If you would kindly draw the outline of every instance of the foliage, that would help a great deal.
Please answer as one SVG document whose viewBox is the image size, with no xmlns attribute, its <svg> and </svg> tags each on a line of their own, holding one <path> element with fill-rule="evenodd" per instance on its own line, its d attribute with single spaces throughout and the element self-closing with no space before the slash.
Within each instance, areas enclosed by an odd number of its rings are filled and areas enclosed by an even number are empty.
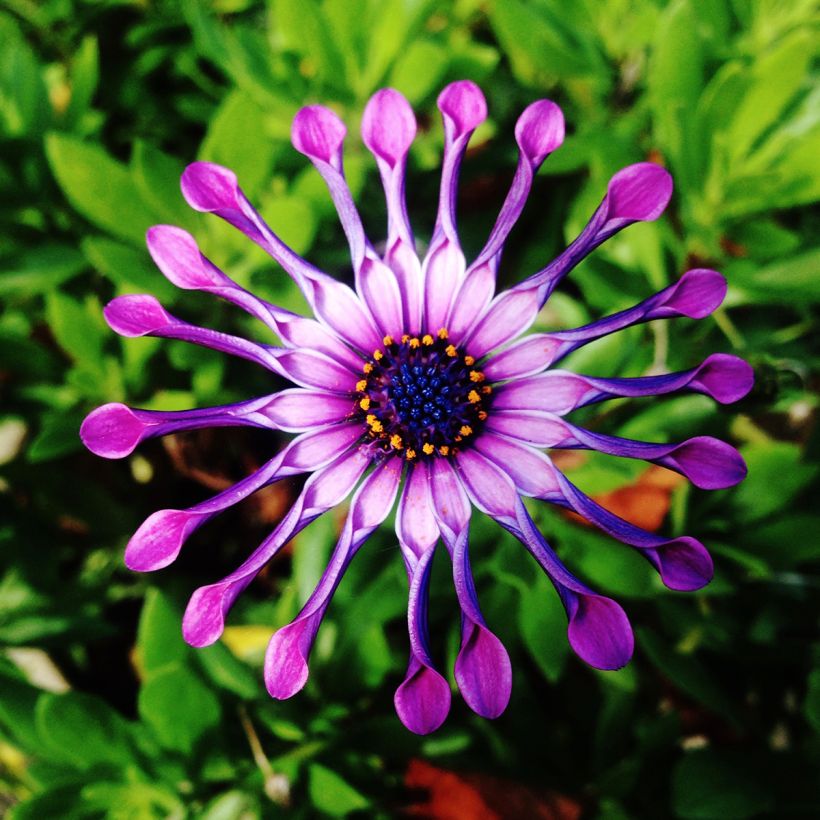
<svg viewBox="0 0 820 820">
<path fill-rule="evenodd" d="M 580 0 L 462 0 L 450 4 L 427 0 L 132 0 L 6 0 L 0 11 L 0 391 L 0 802 L 14 818 L 206 818 L 392 816 L 435 787 L 406 775 L 420 760 L 468 806 L 492 806 L 499 779 L 512 805 L 525 790 L 564 816 L 722 818 L 802 816 L 820 813 L 820 645 L 819 640 L 820 518 L 814 506 L 820 449 L 816 423 L 818 272 L 820 97 L 813 67 L 818 50 L 817 0 Z M 392 713 L 392 695 L 406 663 L 405 587 L 392 537 L 385 531 L 355 561 L 320 634 L 308 689 L 290 703 L 271 702 L 261 683 L 260 660 L 270 632 L 293 616 L 312 589 L 340 521 L 320 519 L 254 584 L 236 608 L 222 643 L 193 651 L 180 639 L 180 614 L 190 590 L 224 575 L 264 537 L 298 487 L 285 482 L 202 529 L 177 565 L 155 578 L 128 573 L 120 558 L 129 533 L 155 508 L 196 501 L 262 462 L 281 443 L 268 436 L 227 431 L 153 442 L 126 463 L 105 463 L 82 451 L 76 430 L 83 415 L 100 402 L 120 400 L 155 409 L 219 403 L 266 389 L 253 368 L 175 344 L 116 339 L 101 319 L 101 306 L 115 294 L 150 291 L 187 318 L 229 331 L 259 332 L 234 311 L 176 290 L 155 270 L 143 246 L 146 227 L 165 221 L 191 229 L 214 260 L 270 300 L 299 309 L 299 295 L 262 254 L 216 220 L 187 209 L 176 184 L 183 165 L 199 157 L 229 165 L 282 237 L 329 272 L 346 276 L 346 246 L 319 178 L 289 145 L 290 119 L 305 102 L 332 104 L 351 126 L 346 169 L 372 236 L 385 229 L 379 182 L 354 127 L 371 92 L 387 84 L 402 89 L 420 114 L 407 195 L 414 222 L 431 230 L 443 138 L 434 99 L 445 81 L 468 77 L 483 85 L 492 111 L 465 165 L 458 213 L 468 252 L 480 249 L 514 169 L 514 117 L 532 99 L 547 95 L 563 106 L 571 135 L 544 167 L 502 267 L 508 282 L 539 268 L 584 221 L 617 168 L 646 157 L 667 164 L 677 183 L 671 210 L 660 222 L 632 227 L 584 263 L 541 319 L 545 328 L 577 323 L 637 302 L 689 267 L 713 266 L 729 277 L 729 299 L 713 319 L 639 328 L 576 353 L 572 368 L 598 376 L 689 367 L 714 350 L 737 351 L 757 367 L 757 389 L 740 406 L 719 410 L 699 398 L 617 403 L 592 423 L 601 431 L 658 441 L 715 433 L 741 445 L 751 474 L 737 490 L 708 494 L 678 485 L 650 491 L 631 463 L 589 457 L 564 464 L 580 487 L 661 515 L 666 531 L 698 535 L 716 555 L 717 578 L 702 594 L 684 596 L 666 591 L 636 558 L 550 508 L 533 507 L 543 530 L 573 570 L 624 602 L 639 630 L 635 661 L 619 673 L 595 673 L 567 652 L 563 614 L 536 567 L 493 525 L 474 528 L 474 567 L 487 617 L 509 648 L 515 672 L 513 700 L 505 715 L 491 724 L 473 718 L 458 700 L 446 727 L 427 739 L 408 735 Z M 431 605 L 435 653 L 452 667 L 458 629 L 445 559 L 436 560 Z"/>
</svg>

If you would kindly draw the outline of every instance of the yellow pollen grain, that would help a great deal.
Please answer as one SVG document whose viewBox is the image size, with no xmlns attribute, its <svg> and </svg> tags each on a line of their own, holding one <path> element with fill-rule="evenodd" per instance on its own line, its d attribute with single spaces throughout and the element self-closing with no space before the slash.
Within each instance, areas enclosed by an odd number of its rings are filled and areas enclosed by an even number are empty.
<svg viewBox="0 0 820 820">
<path fill-rule="evenodd" d="M 367 385 L 367 380 L 364 380 L 364 379 L 357 382 L 355 387 L 356 391 L 361 392 L 362 392 L 366 389 Z"/>
<path fill-rule="evenodd" d="M 463 436 L 468 436 L 472 434 L 473 430 L 469 425 L 464 425 L 460 428 L 459 433 Z"/>
<path fill-rule="evenodd" d="M 457 435 L 454 437 L 454 441 L 457 442 L 463 441 L 462 440 L 463 437 L 461 435 Z"/>
<path fill-rule="evenodd" d="M 380 421 L 376 420 L 370 423 L 371 431 L 374 433 L 379 433 L 383 432 L 383 425 Z"/>
<path fill-rule="evenodd" d="M 482 421 L 486 420 L 488 416 L 487 412 L 482 410 L 478 414 L 478 419 Z"/>
<path fill-rule="evenodd" d="M 373 414 L 368 414 L 366 417 L 366 422 L 368 425 L 372 425 L 377 419 L 375 415 Z"/>
<path fill-rule="evenodd" d="M 359 405 L 362 410 L 368 410 L 370 406 L 370 397 L 364 397 L 359 401 Z"/>
<path fill-rule="evenodd" d="M 468 398 L 469 402 L 473 403 L 477 403 L 481 400 L 480 396 L 477 391 L 471 390 L 468 394 Z"/>
<path fill-rule="evenodd" d="M 363 369 L 364 373 L 367 374 L 371 373 L 373 369 L 373 364 L 368 362 L 364 364 Z"/>
<path fill-rule="evenodd" d="M 479 383 L 485 380 L 484 374 L 480 371 L 472 370 L 469 375 L 471 381 L 475 383 Z"/>
<path fill-rule="evenodd" d="M 401 338 L 401 343 L 405 344 L 410 340 L 410 336 L 407 334 L 403 334 Z"/>
<path fill-rule="evenodd" d="M 435 449 L 433 445 L 428 442 L 423 445 L 422 449 L 425 455 L 432 455 Z"/>
<path fill-rule="evenodd" d="M 406 458 L 408 461 L 414 459 L 416 456 L 416 451 L 412 449 L 408 449 L 406 452 Z"/>
<path fill-rule="evenodd" d="M 475 362 L 475 358 L 467 354 L 464 358 L 464 362 L 466 366 L 472 366 Z"/>
<path fill-rule="evenodd" d="M 488 385 L 486 385 L 481 388 L 482 393 L 486 395 L 490 394 L 492 391 L 492 387 Z"/>
<path fill-rule="evenodd" d="M 457 355 L 457 351 L 455 346 L 451 344 L 447 347 L 445 351 L 448 356 L 451 357 L 456 357 Z"/>
<path fill-rule="evenodd" d="M 438 330 L 437 335 L 439 339 L 443 340 L 447 339 L 449 335 L 447 329 L 442 327 Z"/>
<path fill-rule="evenodd" d="M 427 334 L 422 337 L 422 344 L 426 346 L 428 346 L 432 345 L 434 341 L 433 337 L 429 334 Z"/>
<path fill-rule="evenodd" d="M 390 439 L 390 443 L 393 448 L 399 450 L 403 448 L 403 443 L 401 438 L 398 434 L 394 434 Z"/>
<path fill-rule="evenodd" d="M 385 335 L 382 340 L 384 345 L 388 346 L 393 344 L 393 337 L 389 335 Z"/>
<path fill-rule="evenodd" d="M 383 357 L 383 352 L 380 350 L 375 350 L 373 354 L 373 358 L 377 361 L 381 360 Z"/>
<path fill-rule="evenodd" d="M 450 450 L 449 446 L 445 445 L 443 445 L 439 448 L 439 452 L 442 456 L 446 456 L 448 455 Z"/>
<path fill-rule="evenodd" d="M 419 339 L 415 337 L 414 337 L 409 340 L 409 347 L 413 349 L 419 348 L 420 344 Z"/>
</svg>

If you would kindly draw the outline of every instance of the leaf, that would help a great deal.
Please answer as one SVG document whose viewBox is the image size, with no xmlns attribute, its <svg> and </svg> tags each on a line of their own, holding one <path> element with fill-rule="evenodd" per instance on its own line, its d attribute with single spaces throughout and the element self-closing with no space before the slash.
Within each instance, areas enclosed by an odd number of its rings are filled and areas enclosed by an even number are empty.
<svg viewBox="0 0 820 820">
<path fill-rule="evenodd" d="M 89 35 L 84 37 L 79 47 L 71 59 L 70 78 L 71 95 L 68 107 L 65 113 L 66 122 L 73 124 L 79 123 L 90 107 L 99 82 L 99 50 L 96 36 Z"/>
<path fill-rule="evenodd" d="M 130 742 L 131 731 L 128 723 L 101 699 L 77 691 L 58 695 L 49 693 L 42 695 L 36 704 L 35 715 L 36 725 L 43 744 L 43 750 L 50 758 L 83 769 L 100 764 L 126 766 L 132 759 L 132 750 Z"/>
<path fill-rule="evenodd" d="M 0 296 L 6 297 L 12 294 L 33 295 L 55 288 L 79 274 L 86 266 L 83 256 L 74 247 L 53 243 L 28 249 L 19 256 L 6 263 L 0 281 Z"/>
<path fill-rule="evenodd" d="M 84 415 L 75 411 L 69 413 L 59 411 L 45 413 L 41 418 L 39 431 L 33 438 L 26 451 L 26 459 L 32 463 L 39 463 L 63 456 L 80 449 L 82 445 L 79 435 L 79 429 Z"/>
<path fill-rule="evenodd" d="M 138 710 L 141 717 L 154 731 L 161 746 L 189 755 L 196 744 L 205 733 L 219 724 L 221 711 L 219 702 L 216 697 L 200 678 L 179 663 L 164 666 L 147 680 L 140 689 L 138 700 Z"/>
<path fill-rule="evenodd" d="M 744 750 L 737 753 L 719 750 L 706 749 L 686 753 L 675 768 L 672 780 L 672 803 L 676 816 L 690 820 L 712 820 L 717 817 L 732 820 L 760 816 L 773 808 L 773 795 L 769 785 Z"/>
<path fill-rule="evenodd" d="M 806 718 L 815 731 L 820 733 L 820 669 L 815 669 L 809 674 L 807 692 L 803 707 Z"/>
<path fill-rule="evenodd" d="M 183 640 L 181 630 L 181 615 L 161 591 L 153 588 L 147 591 L 138 627 L 136 648 L 138 655 L 139 668 L 144 676 L 148 677 L 167 665 L 182 664 L 190 658 L 190 650 Z"/>
<path fill-rule="evenodd" d="M 249 197 L 253 197 L 269 179 L 276 145 L 267 133 L 265 114 L 255 100 L 244 91 L 237 89 L 226 96 L 210 121 L 206 135 L 198 153 L 198 159 L 226 166 L 236 173 L 240 185 Z"/>
<path fill-rule="evenodd" d="M 134 145 L 131 161 L 131 174 L 143 200 L 155 213 L 158 219 L 194 231 L 199 224 L 196 213 L 186 203 L 181 193 L 180 180 L 185 165 L 175 158 L 142 140 L 137 140 Z"/>
<path fill-rule="evenodd" d="M 746 302 L 768 304 L 775 303 L 791 306 L 802 301 L 816 302 L 820 301 L 820 277 L 816 274 L 820 267 L 820 246 L 766 265 L 761 266 L 745 261 L 735 264 L 729 268 L 731 285 L 729 296 L 729 305 Z"/>
<path fill-rule="evenodd" d="M 316 809 L 333 817 L 343 817 L 351 812 L 366 809 L 371 805 L 369 800 L 337 774 L 329 769 L 317 763 L 313 763 L 309 767 L 308 774 L 309 778 L 308 789 L 311 803 Z"/>
<path fill-rule="evenodd" d="M 311 205 L 304 200 L 289 196 L 274 196 L 267 199 L 259 210 L 275 232 L 291 249 L 300 254 L 305 253 L 312 246 L 318 225 L 316 217 Z"/>
<path fill-rule="evenodd" d="M 253 672 L 232 653 L 223 642 L 219 641 L 210 646 L 198 649 L 195 655 L 209 677 L 219 686 L 246 700 L 251 700 L 257 697 L 261 692 L 260 679 L 258 675 Z"/>
<path fill-rule="evenodd" d="M 137 249 L 118 241 L 103 236 L 89 236 L 82 240 L 81 247 L 88 261 L 95 269 L 109 277 L 125 293 L 149 293 L 158 297 L 160 301 L 171 302 L 178 298 L 180 291 L 166 279 L 156 267 L 145 249 Z"/>
<path fill-rule="evenodd" d="M 569 653 L 569 646 L 566 638 L 567 618 L 559 598 L 551 584 L 543 576 L 538 576 L 532 586 L 522 591 L 518 615 L 519 629 L 524 644 L 546 679 L 553 683 L 560 679 Z"/>
<path fill-rule="evenodd" d="M 143 243 L 146 230 L 155 221 L 152 213 L 143 203 L 138 189 L 126 167 L 110 157 L 102 147 L 65 134 L 50 133 L 45 136 L 46 154 L 52 171 L 70 204 L 92 223 L 114 235 L 139 245 Z"/>
<path fill-rule="evenodd" d="M 733 504 L 739 518 L 745 522 L 758 521 L 790 505 L 795 496 L 815 478 L 820 470 L 819 466 L 803 462 L 800 449 L 796 444 L 785 442 L 770 442 L 751 444 L 741 448 L 741 453 L 746 461 L 749 473 L 734 493 Z"/>
<path fill-rule="evenodd" d="M 97 366 L 102 358 L 103 345 L 106 332 L 106 327 L 101 317 L 102 313 L 100 304 L 94 297 L 90 297 L 85 304 L 81 304 L 62 292 L 54 290 L 48 293 L 46 299 L 46 314 L 50 328 L 61 347 L 75 362 Z"/>
<path fill-rule="evenodd" d="M 437 87 L 448 63 L 448 52 L 434 41 L 427 39 L 419 39 L 412 42 L 394 64 L 389 80 L 390 87 L 400 88 L 411 104 L 419 104 Z"/>
</svg>

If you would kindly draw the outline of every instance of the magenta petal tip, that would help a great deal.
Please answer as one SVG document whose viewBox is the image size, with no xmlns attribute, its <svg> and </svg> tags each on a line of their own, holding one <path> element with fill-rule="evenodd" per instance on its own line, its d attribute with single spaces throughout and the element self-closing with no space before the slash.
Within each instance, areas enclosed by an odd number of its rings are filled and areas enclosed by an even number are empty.
<svg viewBox="0 0 820 820">
<path fill-rule="evenodd" d="M 451 692 L 447 681 L 433 669 L 419 664 L 417 669 L 409 674 L 398 688 L 394 696 L 394 703 L 398 716 L 407 729 L 419 735 L 427 735 L 440 727 L 448 715 L 451 703 Z"/>
<path fill-rule="evenodd" d="M 146 243 L 150 254 L 156 265 L 167 279 L 179 288 L 195 290 L 225 284 L 215 271 L 207 268 L 195 239 L 186 231 L 178 227 L 167 225 L 158 225 L 150 228 L 146 235 Z"/>
<path fill-rule="evenodd" d="M 506 708 L 510 699 L 512 684 L 512 673 L 510 660 L 507 652 L 500 640 L 488 628 L 474 623 L 467 641 L 463 643 L 455 664 L 455 677 L 464 700 L 473 711 L 485 718 L 494 719 L 501 715 Z"/>
<path fill-rule="evenodd" d="M 693 319 L 701 319 L 711 314 L 724 300 L 727 290 L 727 283 L 725 277 L 716 271 L 708 269 L 695 269 L 685 272 L 674 286 L 674 290 L 667 301 L 666 306 L 673 309 L 678 313 Z"/>
<path fill-rule="evenodd" d="M 131 571 L 148 572 L 163 568 L 171 564 L 177 557 L 187 537 L 196 527 L 198 516 L 186 511 L 170 509 L 154 512 L 138 529 L 128 542 L 125 552 L 125 564 Z"/>
<path fill-rule="evenodd" d="M 694 538 L 684 536 L 673 540 L 655 551 L 655 562 L 664 585 L 671 590 L 685 592 L 693 591 L 703 588 L 713 579 L 714 567 L 711 556 L 704 546 Z"/>
<path fill-rule="evenodd" d="M 332 165 L 339 156 L 346 133 L 346 127 L 336 113 L 324 106 L 312 105 L 300 109 L 294 117 L 291 130 L 291 141 L 296 150 L 312 159 L 317 159 Z"/>
<path fill-rule="evenodd" d="M 698 488 L 706 490 L 722 489 L 734 486 L 743 480 L 747 473 L 746 463 L 738 451 L 732 445 L 712 437 L 703 436 L 689 439 L 674 450 L 670 457 L 677 468 Z"/>
<path fill-rule="evenodd" d="M 577 596 L 575 611 L 571 614 L 568 629 L 568 640 L 573 649 L 580 658 L 593 667 L 604 670 L 616 670 L 626 665 L 631 658 L 634 650 L 634 637 L 630 623 L 622 607 L 616 602 L 602 596 L 589 594 Z"/>
<path fill-rule="evenodd" d="M 190 645 L 197 648 L 201 648 L 215 643 L 221 636 L 224 630 L 225 622 L 226 599 L 231 587 L 223 582 L 198 588 L 192 595 L 183 616 L 182 629 L 183 639 Z"/>
<path fill-rule="evenodd" d="M 615 174 L 609 182 L 607 193 L 607 220 L 653 221 L 662 214 L 671 198 L 673 187 L 672 176 L 662 167 L 648 161 L 628 166 Z"/>
<path fill-rule="evenodd" d="M 471 132 L 486 120 L 488 114 L 486 100 L 482 91 L 474 82 L 467 80 L 452 82 L 442 90 L 436 103 L 443 116 L 451 120 L 455 126 L 457 136 Z"/>
<path fill-rule="evenodd" d="M 515 129 L 516 140 L 522 152 L 535 167 L 539 166 L 549 154 L 558 148 L 563 142 L 565 134 L 565 126 L 563 114 L 559 106 L 550 100 L 542 99 L 531 104 L 523 111 L 518 120 Z"/>
<path fill-rule="evenodd" d="M 146 335 L 172 323 L 172 317 L 168 314 L 155 297 L 149 295 L 141 294 L 139 295 L 126 295 L 117 297 L 107 304 L 103 311 L 105 320 L 114 331 L 125 337 L 137 337 Z"/>
<path fill-rule="evenodd" d="M 184 197 L 191 207 L 202 212 L 213 212 L 221 210 L 240 210 L 238 181 L 235 173 L 224 167 L 213 163 L 198 161 L 187 166 L 181 177 L 181 189 Z"/>
<path fill-rule="evenodd" d="M 744 360 L 734 355 L 717 353 L 708 357 L 700 367 L 697 374 L 697 382 L 717 401 L 722 404 L 729 404 L 739 400 L 748 394 L 754 384 L 754 372 L 752 367 Z"/>
<path fill-rule="evenodd" d="M 85 418 L 80 427 L 80 437 L 86 447 L 96 455 L 111 459 L 118 459 L 130 455 L 141 440 L 145 426 L 131 409 L 120 403 L 109 403 L 94 410 Z"/>
<path fill-rule="evenodd" d="M 361 129 L 363 141 L 369 150 L 386 161 L 392 166 L 404 159 L 415 137 L 417 126 L 413 110 L 403 95 L 391 88 L 385 88 L 376 92 L 367 103 L 363 115 Z"/>
<path fill-rule="evenodd" d="M 279 629 L 271 638 L 266 654 L 264 666 L 264 676 L 267 690 L 271 697 L 281 700 L 290 698 L 301 690 L 306 684 L 309 674 L 307 659 L 313 636 L 304 632 L 310 629 L 311 618 L 297 620 Z M 304 637 L 307 637 L 307 646 L 304 646 Z"/>
</svg>

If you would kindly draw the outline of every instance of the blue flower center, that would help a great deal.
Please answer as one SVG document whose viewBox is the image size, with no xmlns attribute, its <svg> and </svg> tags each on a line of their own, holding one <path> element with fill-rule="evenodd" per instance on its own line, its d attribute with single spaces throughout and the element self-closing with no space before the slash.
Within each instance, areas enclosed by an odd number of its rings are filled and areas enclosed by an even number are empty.
<svg viewBox="0 0 820 820">
<path fill-rule="evenodd" d="M 419 337 L 404 335 L 399 342 L 388 336 L 384 340 L 384 347 L 376 351 L 364 367 L 363 377 L 356 385 L 357 403 L 370 439 L 376 447 L 389 454 L 403 454 L 407 460 L 452 455 L 483 427 L 492 390 L 473 358 L 449 342 L 446 330 L 441 329 L 435 338 L 429 334 Z"/>
</svg>

